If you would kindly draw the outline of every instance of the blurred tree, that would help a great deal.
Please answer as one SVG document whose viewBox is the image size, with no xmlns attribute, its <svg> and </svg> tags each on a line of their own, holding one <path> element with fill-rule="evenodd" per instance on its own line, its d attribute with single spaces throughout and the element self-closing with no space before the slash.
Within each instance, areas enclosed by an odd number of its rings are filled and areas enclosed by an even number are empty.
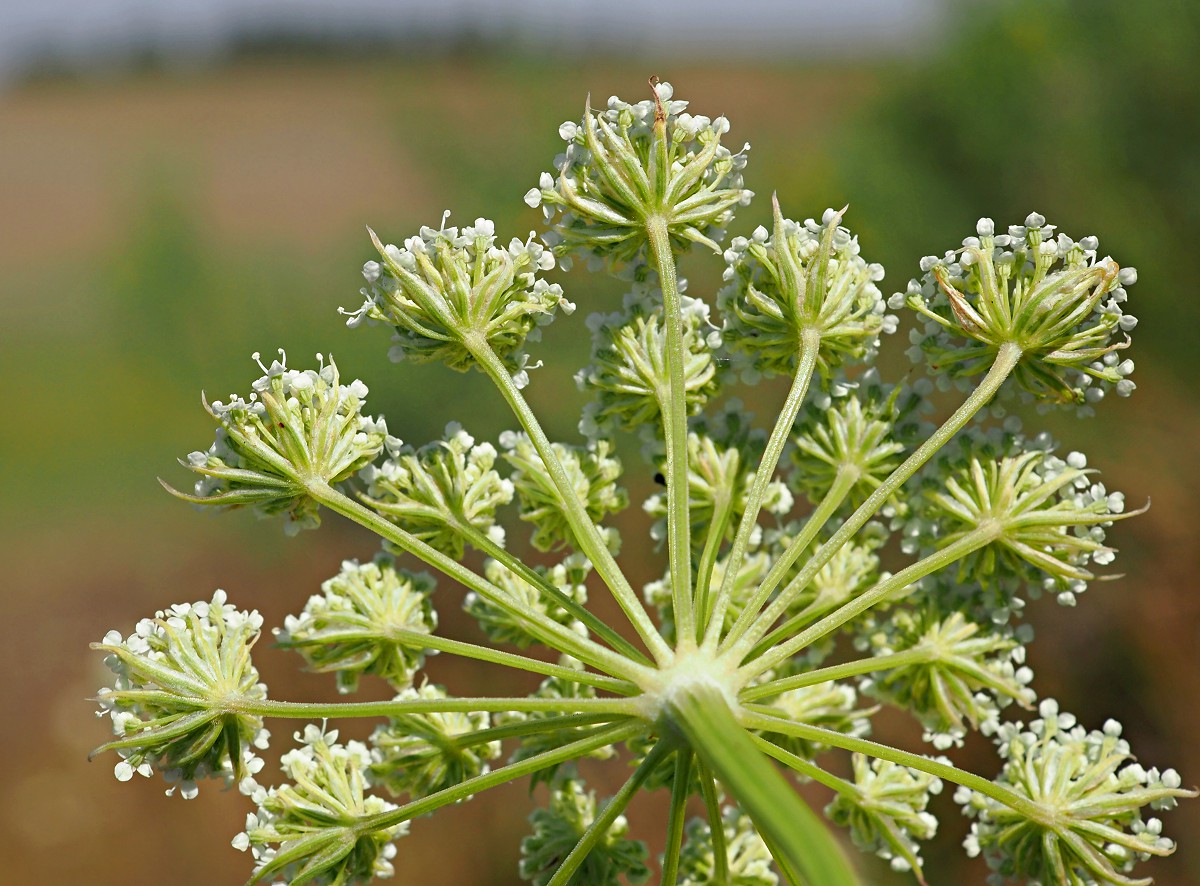
<svg viewBox="0 0 1200 886">
<path fill-rule="evenodd" d="M 926 62 L 893 71 L 889 86 L 848 127 L 837 165 L 842 193 L 854 203 L 854 220 L 866 243 L 878 244 L 895 288 L 917 270 L 913 258 L 953 245 L 985 206 L 999 226 L 1020 222 L 1030 210 L 1039 210 L 1074 237 L 1097 234 L 1103 244 L 1120 244 L 1118 260 L 1142 271 L 1135 314 L 1142 319 L 1138 342 L 1169 358 L 1169 367 L 1183 379 L 1200 367 L 1195 328 L 1200 306 L 1187 281 L 1169 279 L 1175 263 L 1191 251 L 1190 237 L 1200 224 L 1200 5 L 1192 0 L 1017 0 L 984 3 L 972 0 L 950 8 L 957 18 L 929 48 Z"/>
</svg>

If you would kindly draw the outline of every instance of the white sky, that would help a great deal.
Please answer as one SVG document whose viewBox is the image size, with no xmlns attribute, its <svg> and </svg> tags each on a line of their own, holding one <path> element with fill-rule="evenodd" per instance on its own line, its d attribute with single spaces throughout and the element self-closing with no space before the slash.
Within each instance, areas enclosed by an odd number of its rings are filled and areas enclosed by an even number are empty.
<svg viewBox="0 0 1200 886">
<path fill-rule="evenodd" d="M 614 49 L 626 52 L 671 54 L 698 47 L 734 54 L 790 54 L 822 48 L 859 52 L 898 51 L 935 26 L 942 0 L 0 0 L 0 74 L 16 70 L 38 57 L 49 56 L 76 64 L 116 57 L 131 49 L 151 46 L 188 59 L 216 51 L 238 36 L 278 34 L 345 37 L 366 31 L 425 40 L 456 37 L 513 38 L 525 48 Z"/>
</svg>

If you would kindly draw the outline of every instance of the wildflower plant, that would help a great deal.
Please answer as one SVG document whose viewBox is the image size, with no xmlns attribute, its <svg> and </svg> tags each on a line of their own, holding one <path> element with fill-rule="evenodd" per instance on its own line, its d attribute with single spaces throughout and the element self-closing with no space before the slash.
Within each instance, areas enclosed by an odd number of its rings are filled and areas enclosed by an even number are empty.
<svg viewBox="0 0 1200 886">
<path fill-rule="evenodd" d="M 200 477 L 187 502 L 285 517 L 288 530 L 313 527 L 324 510 L 376 533 L 384 550 L 372 563 L 350 561 L 274 633 L 345 693 L 378 677 L 396 694 L 389 702 L 304 703 L 270 699 L 250 659 L 263 620 L 225 601 L 174 606 L 98 643 L 117 678 L 98 698 L 114 729 L 118 779 L 160 772 L 189 798 L 206 779 L 238 784 L 254 806 L 233 845 L 255 856 L 250 882 L 357 884 L 404 869 L 403 837 L 412 820 L 526 776 L 546 793 L 521 846 L 520 876 L 542 886 L 631 883 L 858 884 L 854 865 L 788 776 L 829 792 L 825 816 L 857 846 L 923 881 L 921 847 L 938 829 L 929 798 L 948 784 L 973 823 L 966 850 L 987 860 L 993 883 L 1136 884 L 1139 861 L 1174 850 L 1155 814 L 1192 795 L 1177 773 L 1136 763 L 1114 720 L 1091 732 L 1034 691 L 1023 605 L 1047 591 L 1068 606 L 1114 559 L 1105 535 L 1129 513 L 1077 451 L 1060 458 L 1046 435 L 1028 436 L 989 406 L 1005 395 L 1090 411 L 1108 391 L 1129 395 L 1127 290 L 1137 275 L 1100 252 L 1094 236 L 1072 241 L 1035 213 L 998 236 L 990 219 L 889 300 L 882 291 L 883 268 L 866 260 L 840 209 L 794 221 L 774 199 L 768 224 L 730 240 L 716 303 L 685 294 L 676 259 L 690 248 L 715 250 L 752 194 L 742 186 L 747 153 L 722 145 L 729 121 L 691 114 L 667 84 L 654 82 L 651 98 L 631 105 L 616 98 L 559 128 L 567 147 L 524 200 L 543 209 L 550 231 L 504 242 L 490 222 L 422 229 L 397 247 L 371 233 L 378 256 L 364 265 L 363 301 L 347 322 L 391 330 L 394 357 L 480 372 L 512 409 L 515 427 L 490 443 L 451 423 L 442 439 L 408 446 L 365 412 L 366 385 L 344 383 L 332 358 L 302 372 L 276 360 L 246 395 L 205 406 L 218 424 L 215 444 L 182 462 Z M 630 287 L 621 310 L 589 318 L 594 347 L 576 382 L 588 397 L 577 440 L 550 441 L 524 397 L 541 328 L 573 307 L 547 275 L 578 256 Z M 621 480 L 629 431 L 665 487 L 645 504 L 648 528 L 665 549 L 663 577 L 639 592 L 619 565 L 619 535 L 603 522 L 630 502 Z M 424 673 L 435 652 L 542 676 L 540 687 L 524 697 L 455 696 Z M 910 353 L 925 375 L 886 384 L 872 363 L 905 308 L 919 321 Z M 726 390 L 770 375 L 791 380 L 777 419 L 761 427 Z M 641 790 L 665 793 L 665 853 L 653 860 L 625 812 Z M 874 714 L 882 704 L 906 711 L 924 728 L 927 747 L 905 750 L 870 738 Z M 972 729 L 994 739 L 1003 764 L 993 780 L 961 769 L 946 758 Z M 306 720 L 276 779 L 261 771 L 266 719 Z M 433 599 L 462 601 L 487 643 L 442 636 Z M 588 787 L 585 774 L 600 761 L 627 768 L 628 780 L 609 798 Z M 377 724 L 368 742 L 344 741 L 322 721 L 361 717 Z M 958 386 L 968 393 L 939 421 L 930 394 Z M 590 601 L 606 592 L 623 615 L 616 625 L 599 618 Z"/>
</svg>

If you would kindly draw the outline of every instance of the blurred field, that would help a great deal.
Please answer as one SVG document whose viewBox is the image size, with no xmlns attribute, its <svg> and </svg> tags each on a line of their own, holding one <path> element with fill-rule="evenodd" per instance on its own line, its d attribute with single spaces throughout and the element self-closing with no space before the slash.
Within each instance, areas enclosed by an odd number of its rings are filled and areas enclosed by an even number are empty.
<svg viewBox="0 0 1200 886">
<path fill-rule="evenodd" d="M 1085 448 L 1111 487 L 1154 503 L 1150 513 L 1113 531 L 1125 579 L 1094 585 L 1075 612 L 1035 606 L 1040 635 L 1031 652 L 1041 695 L 1057 697 L 1091 727 L 1117 715 L 1145 764 L 1178 766 L 1186 784 L 1200 783 L 1199 531 L 1187 508 L 1200 498 L 1196 283 L 1168 276 L 1183 266 L 1200 201 L 1194 139 L 1198 125 L 1194 16 L 1154 27 L 1174 40 L 1152 54 L 1144 20 L 1047 42 L 1036 24 L 988 35 L 1026 53 L 1010 59 L 976 33 L 919 64 L 734 68 L 593 60 L 580 65 L 469 53 L 443 58 L 260 58 L 205 72 L 33 81 L 0 98 L 0 375 L 16 408 L 0 426 L 2 552 L 16 568 L 6 585 L 5 702 L 13 713 L 0 770 L 0 852 L 8 882 L 129 884 L 241 882 L 250 863 L 226 844 L 241 822 L 241 798 L 205 790 L 194 803 L 162 798 L 158 782 L 115 783 L 110 758 L 84 763 L 108 728 L 90 714 L 103 667 L 85 644 L 170 602 L 207 597 L 218 585 L 277 625 L 349 556 L 371 556 L 371 539 L 335 523 L 296 540 L 240 514 L 213 520 L 168 499 L 154 479 L 188 482 L 173 460 L 212 439 L 197 395 L 243 389 L 256 372 L 248 354 L 284 346 L 298 363 L 332 350 L 346 374 L 368 381 L 372 405 L 404 439 L 423 443 L 454 417 L 488 437 L 511 424 L 481 378 L 387 362 L 385 336 L 377 330 L 346 331 L 334 309 L 357 304 L 358 268 L 370 254 L 364 224 L 396 240 L 451 209 L 459 222 L 490 215 L 500 230 L 523 234 L 540 223 L 519 199 L 557 150 L 557 123 L 579 115 L 585 94 L 639 96 L 650 72 L 670 79 L 699 112 L 731 116 L 733 141 L 753 143 L 748 182 L 763 198 L 775 187 L 788 212 L 805 216 L 848 201 L 866 255 L 886 262 L 889 285 L 901 289 L 921 254 L 952 247 L 982 213 L 1007 224 L 1035 208 L 1139 264 L 1136 396 L 1106 404 L 1093 423 L 1053 422 L 1066 446 Z M 416 823 L 400 847 L 398 883 L 512 883 L 528 800 L 517 786 Z M 554 435 L 570 437 L 579 400 L 569 375 L 587 359 L 582 315 L 617 304 L 620 287 L 574 272 L 563 282 L 582 313 L 551 328 L 529 396 Z M 1183 843 L 1177 857 L 1145 867 L 1162 884 L 1200 883 L 1200 816 L 1192 804 L 1166 817 L 1166 831 Z M 927 865 L 933 884 L 983 882 L 982 865 L 959 866 L 962 825 L 951 811 Z M 298 675 L 289 655 L 263 648 L 260 667 L 276 698 L 332 697 L 329 681 Z M 635 585 L 660 571 L 639 535 L 646 523 L 633 507 L 624 526 Z M 1125 79 L 1072 80 L 1115 59 L 1108 50 L 1134 26 Z M 502 691 L 466 668 L 438 660 L 434 675 L 452 687 Z M 1176 110 L 1169 136 L 1107 108 Z M 687 265 L 695 293 L 711 295 L 721 263 L 699 256 Z M 443 581 L 438 602 L 447 633 L 461 632 L 456 591 Z M 657 835 L 661 801 L 632 812 L 638 835 Z M 1048 106 L 1038 98 L 1041 81 L 1075 84 Z M 633 458 L 626 460 L 635 502 L 650 480 Z M 761 198 L 737 222 L 743 232 L 768 217 Z M 986 748 L 969 746 L 965 757 L 982 772 L 995 769 Z"/>
</svg>

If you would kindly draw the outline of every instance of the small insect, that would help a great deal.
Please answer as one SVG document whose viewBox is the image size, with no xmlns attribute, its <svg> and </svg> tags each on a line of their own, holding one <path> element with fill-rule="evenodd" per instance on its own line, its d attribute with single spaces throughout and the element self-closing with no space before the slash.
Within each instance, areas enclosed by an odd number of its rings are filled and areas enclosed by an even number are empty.
<svg viewBox="0 0 1200 886">
<path fill-rule="evenodd" d="M 666 480 L 664 474 L 661 472 L 656 472 L 653 478 L 654 482 L 659 485 L 666 486 Z"/>
</svg>

